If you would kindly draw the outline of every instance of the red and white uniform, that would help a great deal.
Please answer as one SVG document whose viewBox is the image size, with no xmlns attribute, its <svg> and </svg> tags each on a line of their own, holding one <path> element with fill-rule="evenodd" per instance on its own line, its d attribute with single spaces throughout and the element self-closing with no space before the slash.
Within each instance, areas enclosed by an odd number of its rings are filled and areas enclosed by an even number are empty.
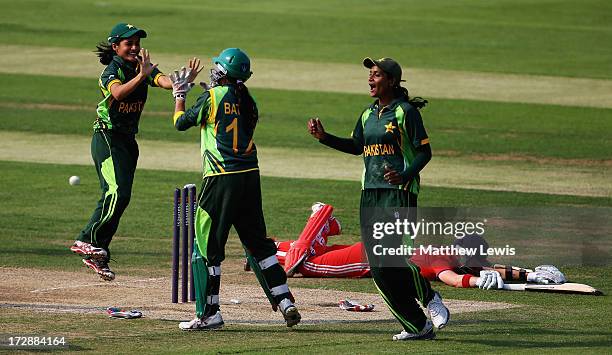
<svg viewBox="0 0 612 355">
<path fill-rule="evenodd" d="M 318 245 L 317 248 L 311 248 L 311 253 L 302 264 L 298 267 L 297 272 L 306 277 L 344 277 L 353 278 L 368 277 L 370 273 L 369 266 L 363 250 L 363 244 L 361 242 L 351 245 Z M 278 250 L 276 254 L 280 264 L 284 265 L 285 256 L 291 245 L 295 241 L 286 241 L 284 242 L 276 242 Z"/>
<path fill-rule="evenodd" d="M 331 209 L 322 210 L 323 206 L 331 206 L 320 203 L 313 205 L 313 212 L 307 224 L 298 241 L 292 241 L 276 242 L 277 250 L 276 256 L 280 264 L 286 267 L 285 260 L 289 251 L 299 248 L 307 254 L 306 259 L 297 266 L 296 272 L 306 277 L 337 277 L 358 278 L 371 276 L 369 266 L 362 242 L 349 245 L 327 245 L 329 236 L 341 234 L 341 227 L 337 219 L 331 215 Z M 411 257 L 410 261 L 419 266 L 421 275 L 432 282 L 442 271 L 451 270 L 461 273 L 459 269 L 460 264 L 454 256 L 444 255 L 417 254 Z M 328 213 L 323 220 L 314 223 L 317 216 L 324 212 Z M 292 263 L 297 263 L 294 257 Z"/>
<path fill-rule="evenodd" d="M 419 267 L 421 275 L 428 280 L 431 281 L 437 280 L 438 275 L 443 271 L 450 270 L 458 272 L 459 264 L 458 260 L 453 255 L 441 255 L 419 254 L 417 254 L 411 257 L 410 261 Z"/>
<path fill-rule="evenodd" d="M 290 276 L 297 272 L 305 277 L 351 277 L 356 278 L 369 276 L 369 266 L 361 243 L 350 245 L 327 245 L 328 237 L 341 234 L 341 226 L 338 220 L 332 216 L 333 206 L 318 202 L 312 206 L 312 213 L 297 241 L 276 242 L 277 248 L 276 256 Z"/>
<path fill-rule="evenodd" d="M 346 277 L 353 278 L 370 277 L 369 266 L 363 250 L 363 244 L 359 242 L 351 245 L 319 245 L 315 254 L 311 254 L 298 269 L 298 273 L 302 274 L 305 277 Z M 448 270 L 452 270 L 461 273 L 458 269 L 459 263 L 455 257 L 448 255 L 436 255 L 423 254 L 411 256 L 410 261 L 418 266 L 422 276 L 431 281 L 437 280 L 437 276 L 443 271 Z M 280 264 L 284 266 L 284 258 L 293 241 L 276 242 L 278 250 L 276 254 Z"/>
</svg>

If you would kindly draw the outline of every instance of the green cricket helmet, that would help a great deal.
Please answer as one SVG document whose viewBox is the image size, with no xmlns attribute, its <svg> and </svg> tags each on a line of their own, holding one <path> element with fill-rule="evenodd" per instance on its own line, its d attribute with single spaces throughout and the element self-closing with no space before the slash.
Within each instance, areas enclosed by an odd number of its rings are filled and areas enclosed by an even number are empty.
<svg viewBox="0 0 612 355">
<path fill-rule="evenodd" d="M 227 72 L 227 76 L 244 82 L 249 79 L 252 73 L 250 70 L 250 60 L 246 53 L 238 48 L 227 48 L 220 53 L 219 56 L 212 58 L 213 64 L 220 65 Z"/>
</svg>

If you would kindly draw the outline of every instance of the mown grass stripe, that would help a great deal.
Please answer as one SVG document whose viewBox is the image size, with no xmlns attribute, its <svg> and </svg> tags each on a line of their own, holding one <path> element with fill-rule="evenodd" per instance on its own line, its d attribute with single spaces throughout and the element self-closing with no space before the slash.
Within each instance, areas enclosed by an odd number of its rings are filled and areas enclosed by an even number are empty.
<svg viewBox="0 0 612 355">
<path fill-rule="evenodd" d="M 433 69 L 405 68 L 405 76 L 408 80 L 407 85 L 411 91 L 427 97 L 492 101 L 552 104 L 566 106 L 612 108 L 612 80 L 494 73 Z M 365 93 L 367 89 L 367 69 L 359 64 L 360 58 L 355 58 L 356 64 L 327 63 L 323 81 L 320 63 L 302 61 L 280 60 L 254 57 L 252 67 L 256 74 L 248 81 L 251 87 L 290 90 L 353 93 Z M 0 72 L 92 78 L 98 77 L 101 67 L 89 51 L 57 47 L 43 47 L 0 44 L 0 61 L 5 64 L 0 67 Z M 184 56 L 156 53 L 154 58 L 166 72 L 184 65 L 185 60 Z M 204 63 L 210 63 L 210 58 L 202 58 Z M 61 67 L 55 64 L 62 63 Z"/>
<path fill-rule="evenodd" d="M 609 175 L 610 169 L 604 166 L 570 166 L 562 164 L 540 164 L 518 161 L 484 161 L 464 159 L 452 157 L 435 157 L 426 167 L 421 175 L 425 186 L 450 187 L 496 191 L 534 192 L 560 195 L 612 197 L 612 187 L 609 183 Z M 258 146 L 260 169 L 262 176 L 360 181 L 363 165 L 361 157 L 338 156 L 340 153 L 322 147 L 309 150 Z M 0 160 L 90 165 L 92 161 L 89 152 L 90 137 L 0 131 Z M 200 151 L 191 144 L 140 139 L 139 144 L 140 148 L 139 169 L 186 171 L 201 172 Z"/>
</svg>

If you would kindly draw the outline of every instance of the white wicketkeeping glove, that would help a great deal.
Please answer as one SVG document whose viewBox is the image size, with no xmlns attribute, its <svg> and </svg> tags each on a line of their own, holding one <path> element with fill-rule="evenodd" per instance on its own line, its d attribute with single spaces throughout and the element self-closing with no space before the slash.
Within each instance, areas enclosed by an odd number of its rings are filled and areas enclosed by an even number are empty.
<svg viewBox="0 0 612 355">
<path fill-rule="evenodd" d="M 172 83 L 173 90 L 172 93 L 175 100 L 183 100 L 184 102 L 187 92 L 195 85 L 187 81 L 191 73 L 191 69 L 183 67 L 179 70 L 175 70 L 169 77 Z"/>
<path fill-rule="evenodd" d="M 566 282 L 565 275 L 554 266 L 550 265 L 542 265 L 535 268 L 535 271 L 527 274 L 527 282 L 535 283 L 540 284 L 561 284 Z"/>
<path fill-rule="evenodd" d="M 493 288 L 502 289 L 504 285 L 504 283 L 499 272 L 492 270 L 480 270 L 480 276 L 477 280 L 476 285 L 481 289 L 489 289 Z"/>
</svg>

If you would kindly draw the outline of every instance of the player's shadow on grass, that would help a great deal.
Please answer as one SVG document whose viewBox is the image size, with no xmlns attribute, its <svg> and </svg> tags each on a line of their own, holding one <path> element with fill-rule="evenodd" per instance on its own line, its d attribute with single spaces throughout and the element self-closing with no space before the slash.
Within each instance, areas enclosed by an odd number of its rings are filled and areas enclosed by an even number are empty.
<svg viewBox="0 0 612 355">
<path fill-rule="evenodd" d="M 335 333 L 344 335 L 348 334 L 377 335 L 381 334 L 386 335 L 402 327 L 398 323 L 387 320 L 366 321 L 336 322 L 325 322 L 301 324 L 291 329 L 287 329 L 282 322 L 270 320 L 271 321 L 262 321 L 259 325 L 240 323 L 227 323 L 221 331 L 225 333 L 229 332 L 242 333 L 246 331 L 253 333 L 278 334 L 281 336 L 286 335 L 288 331 L 290 332 L 314 334 L 323 333 L 327 334 L 331 333 Z M 364 324 L 370 324 L 376 327 L 366 329 L 362 328 Z M 163 319 L 162 322 L 176 322 L 176 320 Z M 271 327 L 262 327 L 261 324 L 269 325 Z M 244 328 L 248 326 L 248 330 Z"/>
<path fill-rule="evenodd" d="M 437 339 L 472 344 L 476 343 L 483 345 L 499 347 L 542 348 L 571 348 L 580 347 L 591 348 L 612 346 L 612 336 L 612 332 L 605 330 L 601 331 L 547 328 L 531 323 L 504 320 L 503 324 L 510 326 L 505 330 L 499 327 L 499 321 L 470 320 L 457 320 L 452 323 L 453 327 L 448 329 L 449 338 L 440 337 Z M 487 329 L 487 339 L 478 339 L 483 336 L 482 326 L 488 322 L 493 326 Z M 607 340 L 592 339 L 593 337 L 602 337 Z M 537 340 L 528 340 L 536 336 Z"/>
<path fill-rule="evenodd" d="M 367 336 L 368 335 L 387 335 L 402 328 L 400 325 L 383 329 L 343 328 L 339 329 L 319 328 L 316 324 L 312 325 L 303 325 L 289 330 L 279 324 L 278 330 L 264 329 L 260 329 L 264 327 L 253 328 L 249 328 L 249 333 L 279 334 L 279 336 L 286 335 L 288 331 L 303 334 L 328 334 L 332 333 L 346 335 L 349 331 L 350 334 Z M 231 332 L 244 333 L 245 329 L 241 328 L 232 329 L 231 327 L 226 327 L 221 331 L 226 332 Z M 334 323 L 332 324 L 336 325 L 339 323 Z"/>
<path fill-rule="evenodd" d="M 51 256 L 66 256 L 75 255 L 69 249 L 70 245 L 68 245 L 64 248 L 58 248 L 55 246 L 43 248 L 35 248 L 31 247 L 25 248 L 16 248 L 11 250 L 9 254 L 14 255 L 28 255 Z"/>
<path fill-rule="evenodd" d="M 19 249 L 14 249 L 10 251 L 10 255 L 27 255 L 50 256 L 72 256 L 79 257 L 69 250 L 70 244 L 68 244 L 64 247 L 53 246 L 46 248 L 37 248 L 31 247 Z M 113 259 L 118 258 L 123 258 L 127 259 L 136 258 L 146 260 L 150 257 L 164 260 L 169 258 L 168 253 L 164 251 L 156 252 L 138 251 L 140 252 L 132 251 L 126 251 L 124 250 L 113 253 Z"/>
<path fill-rule="evenodd" d="M 557 348 L 610 348 L 612 345 L 612 341 L 608 340 L 595 340 L 589 339 L 581 340 L 575 335 L 568 335 L 567 341 L 549 341 L 544 339 L 531 341 L 527 340 L 518 340 L 514 338 L 509 340 L 497 339 L 498 340 L 486 339 L 476 339 L 472 338 L 468 340 L 453 340 L 458 342 L 472 345 L 477 344 L 496 347 L 515 348 L 525 349 L 530 348 L 550 349 Z M 585 332 L 581 335 L 599 335 L 602 333 L 595 333 Z M 443 340 L 442 337 L 438 337 L 437 340 Z M 608 333 L 606 334 L 608 337 L 612 334 Z M 478 333 L 482 336 L 482 331 Z M 514 335 L 512 332 L 510 336 Z"/>
</svg>

